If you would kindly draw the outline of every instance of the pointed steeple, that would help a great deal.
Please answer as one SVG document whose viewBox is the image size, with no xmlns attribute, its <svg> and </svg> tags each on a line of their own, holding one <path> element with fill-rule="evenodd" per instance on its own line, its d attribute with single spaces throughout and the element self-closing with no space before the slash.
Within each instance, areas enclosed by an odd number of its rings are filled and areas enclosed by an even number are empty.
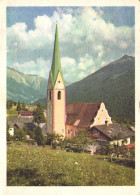
<svg viewBox="0 0 140 195">
<path fill-rule="evenodd" d="M 54 87 L 59 71 L 60 73 L 63 81 L 64 83 L 63 73 L 61 67 L 60 51 L 59 44 L 58 29 L 57 23 L 56 22 L 56 27 L 55 38 L 54 47 L 53 54 L 52 65 L 50 75 L 52 79 L 52 81 L 53 87 Z"/>
</svg>

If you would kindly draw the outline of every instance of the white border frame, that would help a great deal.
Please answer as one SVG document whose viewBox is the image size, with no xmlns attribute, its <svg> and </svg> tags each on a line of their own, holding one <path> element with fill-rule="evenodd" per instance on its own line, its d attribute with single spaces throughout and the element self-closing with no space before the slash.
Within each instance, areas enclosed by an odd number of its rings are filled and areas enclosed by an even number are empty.
<svg viewBox="0 0 140 195">
<path fill-rule="evenodd" d="M 76 0 L 78 1 L 72 0 L 40 0 L 0 0 L 0 79 L 0 138 L 0 181 L 0 190 L 1 194 L 13 195 L 32 194 L 39 194 L 43 195 L 50 194 L 48 195 L 55 194 L 59 194 L 63 195 L 74 194 L 78 195 L 81 194 L 85 195 L 86 194 L 119 194 L 117 195 L 124 194 L 130 195 L 134 194 L 139 195 L 140 193 L 140 150 L 140 90 L 140 75 L 139 77 L 140 69 L 140 10 L 140 0 L 117 0 L 113 1 L 109 0 Z M 6 186 L 6 143 L 6 7 L 8 6 L 134 6 L 135 8 L 135 74 L 135 101 L 136 137 L 136 173 L 135 186 L 112 186 L 114 187 L 106 186 L 80 187 L 12 187 Z"/>
</svg>

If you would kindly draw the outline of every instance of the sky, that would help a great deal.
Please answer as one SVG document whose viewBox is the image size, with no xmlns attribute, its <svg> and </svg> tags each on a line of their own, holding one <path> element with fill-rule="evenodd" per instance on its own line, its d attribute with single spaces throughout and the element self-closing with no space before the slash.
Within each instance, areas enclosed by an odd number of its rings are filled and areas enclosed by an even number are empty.
<svg viewBox="0 0 140 195">
<path fill-rule="evenodd" d="M 120 58 L 125 55 L 135 56 L 135 11 L 134 7 L 7 7 L 7 66 L 26 74 L 38 75 L 48 79 L 50 69 L 51 69 L 56 23 L 57 20 L 60 46 L 61 64 L 65 81 L 70 82 L 74 82 L 80 80 L 93 73 L 107 64 Z"/>
</svg>

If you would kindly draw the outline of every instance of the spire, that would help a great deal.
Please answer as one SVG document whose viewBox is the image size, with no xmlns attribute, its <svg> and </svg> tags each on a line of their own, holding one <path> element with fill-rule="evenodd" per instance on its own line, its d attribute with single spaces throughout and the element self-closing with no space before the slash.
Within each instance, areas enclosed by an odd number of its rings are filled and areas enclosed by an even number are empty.
<svg viewBox="0 0 140 195">
<path fill-rule="evenodd" d="M 55 38 L 54 47 L 53 54 L 52 65 L 50 74 L 52 78 L 52 82 L 54 87 L 57 77 L 59 71 L 60 73 L 63 81 L 64 83 L 63 73 L 61 67 L 60 51 L 59 47 L 59 43 L 58 30 L 57 21 L 56 23 L 56 27 Z"/>
</svg>

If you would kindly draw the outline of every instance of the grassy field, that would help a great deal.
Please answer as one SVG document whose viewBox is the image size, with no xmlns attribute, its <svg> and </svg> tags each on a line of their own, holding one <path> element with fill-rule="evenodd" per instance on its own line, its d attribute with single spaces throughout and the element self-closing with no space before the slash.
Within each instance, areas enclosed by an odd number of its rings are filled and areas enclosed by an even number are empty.
<svg viewBox="0 0 140 195">
<path fill-rule="evenodd" d="M 16 110 L 17 106 L 12 106 L 12 108 L 8 109 L 7 110 L 7 117 L 14 117 L 18 116 L 18 111 Z"/>
<path fill-rule="evenodd" d="M 16 110 L 17 108 L 17 106 L 12 106 L 12 108 L 8 109 L 7 110 L 7 117 L 14 117 L 18 116 L 18 111 Z M 36 106 L 30 105 L 26 105 L 26 107 L 28 110 L 29 111 L 34 111 L 36 108 Z"/>
<path fill-rule="evenodd" d="M 20 142 L 8 144 L 7 151 L 7 185 L 10 186 L 114 186 L 135 185 L 135 169 L 131 168 L 109 162 L 105 160 L 103 156 L 97 155 L 91 156 L 90 154 L 80 153 L 65 152 L 53 150 L 46 146 L 44 148 L 35 146 L 31 146 L 24 144 Z"/>
</svg>

